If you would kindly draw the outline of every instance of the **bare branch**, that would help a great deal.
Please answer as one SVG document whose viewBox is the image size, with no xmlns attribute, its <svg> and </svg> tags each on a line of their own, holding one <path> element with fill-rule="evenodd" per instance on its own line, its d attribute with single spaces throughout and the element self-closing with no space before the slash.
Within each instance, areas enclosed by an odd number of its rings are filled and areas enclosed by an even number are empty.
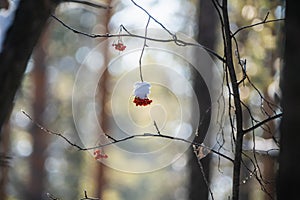
<svg viewBox="0 0 300 200">
<path fill-rule="evenodd" d="M 96 3 L 98 4 L 94 3 L 90 2 L 91 1 L 76 0 L 64 0 L 61 2 L 66 3 L 76 3 L 85 5 L 90 6 L 96 8 L 110 9 L 113 7 L 104 4 Z"/>
<path fill-rule="evenodd" d="M 89 197 L 86 190 L 84 192 L 84 197 L 79 200 L 101 200 L 101 198 Z M 58 198 L 52 194 L 48 193 L 46 193 L 47 197 L 51 200 L 62 200 Z"/>
<path fill-rule="evenodd" d="M 144 134 L 139 134 L 133 135 L 120 139 L 113 141 L 113 142 L 100 145 L 83 149 L 84 150 L 90 150 L 100 148 L 114 144 L 122 142 L 133 139 L 133 138 L 148 137 L 157 137 L 171 140 L 175 140 L 184 142 L 192 145 L 201 146 L 222 157 L 232 162 L 233 162 L 233 159 L 215 150 L 205 146 L 202 144 L 192 141 L 187 140 L 183 138 L 175 137 L 167 135 L 160 134 L 146 133 L 142 133 Z"/>
<path fill-rule="evenodd" d="M 224 42 L 224 52 L 226 59 L 226 69 L 228 69 L 229 76 L 231 81 L 233 100 L 235 110 L 235 114 L 236 120 L 235 119 L 236 131 L 235 150 L 234 154 L 235 154 L 234 160 L 233 173 L 232 195 L 232 199 L 235 200 L 239 199 L 239 193 L 240 171 L 241 163 L 242 159 L 242 155 L 243 135 L 242 133 L 243 129 L 243 116 L 240 96 L 239 87 L 237 80 L 237 78 L 233 60 L 232 49 L 232 41 L 228 11 L 228 4 L 227 0 L 222 0 L 222 14 L 224 22 L 223 32 Z"/>
<path fill-rule="evenodd" d="M 279 154 L 280 149 L 278 148 L 274 148 L 270 149 L 264 150 L 255 149 L 255 152 L 260 155 L 273 156 L 275 156 Z M 253 150 L 249 150 L 245 149 L 247 150 L 243 150 L 244 153 L 253 153 Z"/>
<path fill-rule="evenodd" d="M 235 51 L 237 59 L 238 59 L 238 63 L 241 68 L 242 72 L 243 72 L 243 76 L 241 80 L 239 82 L 238 80 L 238 85 L 240 85 L 240 84 L 245 82 L 243 81 L 247 78 L 246 65 L 246 59 L 244 60 L 242 60 L 240 56 L 238 43 L 236 37 L 232 36 L 234 42 L 236 47 L 236 51 Z"/>
<path fill-rule="evenodd" d="M 29 119 L 30 119 L 32 123 L 33 123 L 39 128 L 43 131 L 49 134 L 55 135 L 60 137 L 62 138 L 72 146 L 77 148 L 79 150 L 85 150 L 87 149 L 83 148 L 76 144 L 70 141 L 70 140 L 60 133 L 52 131 L 44 127 L 32 119 L 31 116 L 24 111 L 22 110 L 21 112 Z"/>
<path fill-rule="evenodd" d="M 243 134 L 247 133 L 263 125 L 268 122 L 277 118 L 282 117 L 282 115 L 284 114 L 280 113 L 278 114 L 277 114 L 266 119 L 260 122 L 249 128 L 245 130 L 243 130 Z"/>
<path fill-rule="evenodd" d="M 112 140 L 112 141 L 116 142 L 117 140 L 113 138 L 113 137 L 108 134 L 105 134 L 107 138 Z"/>
<path fill-rule="evenodd" d="M 112 140 L 112 142 L 110 142 L 91 147 L 87 147 L 85 148 L 78 145 L 72 142 L 66 137 L 60 133 L 54 132 L 44 127 L 32 119 L 29 114 L 28 114 L 24 111 L 21 112 L 28 118 L 38 127 L 43 131 L 49 134 L 55 135 L 62 138 L 64 140 L 72 146 L 76 148 L 81 151 L 86 151 L 101 148 L 115 144 L 130 140 L 134 138 L 149 137 L 157 137 L 172 140 L 181 141 L 192 145 L 201 146 L 222 157 L 232 162 L 233 162 L 233 159 L 226 155 L 215 150 L 205 146 L 202 144 L 192 141 L 187 140 L 183 138 L 175 137 L 167 135 L 160 134 L 146 133 L 133 135 L 120 139 L 116 139 L 112 137 L 105 134 L 108 138 Z"/>
<path fill-rule="evenodd" d="M 132 3 L 146 13 L 149 17 L 150 18 L 156 22 L 158 24 L 175 39 L 176 39 L 176 35 L 174 34 L 169 30 L 160 22 L 156 19 L 145 9 L 141 6 L 137 4 L 134 0 L 131 0 Z"/>
<path fill-rule="evenodd" d="M 246 29 L 260 25 L 269 23 L 274 22 L 282 21 L 286 20 L 284 18 L 282 19 L 283 18 L 279 19 L 267 20 L 269 13 L 269 11 L 263 21 L 256 23 L 250 25 L 244 26 L 236 30 L 232 35 L 233 36 L 234 36 L 240 32 L 241 31 L 245 29 Z"/>
<path fill-rule="evenodd" d="M 154 121 L 154 125 L 156 129 L 158 134 L 161 135 L 160 131 L 155 120 Z"/>
<path fill-rule="evenodd" d="M 61 25 L 75 33 L 81 35 L 92 38 L 103 38 L 122 37 L 130 37 L 142 39 L 146 39 L 150 41 L 166 43 L 173 42 L 177 45 L 182 46 L 191 46 L 200 47 L 204 49 L 210 54 L 214 56 L 218 59 L 223 62 L 225 62 L 225 60 L 218 54 L 212 50 L 207 47 L 204 46 L 197 43 L 192 43 L 181 40 L 176 37 L 171 39 L 162 39 L 147 37 L 140 35 L 134 34 L 130 32 L 122 25 L 121 25 L 123 29 L 128 33 L 126 34 L 112 34 L 108 33 L 102 34 L 86 33 L 75 29 L 65 23 L 60 19 L 54 15 L 52 13 L 51 17 L 61 24 Z"/>
<path fill-rule="evenodd" d="M 210 194 L 212 200 L 214 200 L 213 192 L 212 191 L 209 185 L 209 183 L 207 179 L 204 171 L 203 166 L 200 159 L 196 159 L 198 160 L 198 162 L 200 169 L 202 175 L 205 183 L 207 187 Z"/>
<path fill-rule="evenodd" d="M 259 183 L 262 190 L 263 191 L 271 198 L 269 199 L 273 199 L 272 195 L 267 191 L 266 186 L 267 182 L 262 178 L 262 175 L 260 167 L 257 162 L 258 161 L 255 161 L 246 154 L 243 151 L 242 153 L 245 157 L 249 159 L 254 168 L 253 170 L 250 169 L 242 159 L 242 162 L 243 166 L 248 170 L 250 174 L 249 175 L 251 179 L 253 175 L 258 183 Z M 242 180 L 240 184 L 243 183 L 244 180 Z"/>
<path fill-rule="evenodd" d="M 99 198 L 89 197 L 86 190 L 84 192 L 84 198 L 79 199 L 81 200 L 102 200 Z"/>
<path fill-rule="evenodd" d="M 268 17 L 270 13 L 269 11 L 268 11 L 263 21 L 265 21 L 263 22 L 267 21 Z"/>
</svg>

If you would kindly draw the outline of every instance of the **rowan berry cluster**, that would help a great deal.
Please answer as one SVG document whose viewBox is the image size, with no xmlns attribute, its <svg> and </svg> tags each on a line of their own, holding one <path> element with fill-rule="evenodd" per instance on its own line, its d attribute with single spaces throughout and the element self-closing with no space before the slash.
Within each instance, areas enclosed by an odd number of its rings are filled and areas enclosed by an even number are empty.
<svg viewBox="0 0 300 200">
<path fill-rule="evenodd" d="M 123 51 L 127 48 L 126 47 L 123 43 L 123 42 L 119 40 L 118 42 L 112 44 L 112 46 L 116 49 L 114 50 Z"/>
<path fill-rule="evenodd" d="M 151 104 L 152 102 L 153 101 L 147 98 L 143 99 L 138 97 L 135 97 L 133 102 L 137 105 L 135 106 L 146 106 Z"/>
<path fill-rule="evenodd" d="M 107 155 L 102 153 L 98 148 L 97 150 L 95 150 L 93 154 L 94 154 L 94 158 L 97 160 L 104 158 L 105 159 L 109 157 Z"/>
</svg>

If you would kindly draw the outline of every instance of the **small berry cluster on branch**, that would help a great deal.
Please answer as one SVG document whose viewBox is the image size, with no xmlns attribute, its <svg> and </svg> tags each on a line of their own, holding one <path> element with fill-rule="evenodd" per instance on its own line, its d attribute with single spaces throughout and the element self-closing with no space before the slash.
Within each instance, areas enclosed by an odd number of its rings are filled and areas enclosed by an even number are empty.
<svg viewBox="0 0 300 200">
<path fill-rule="evenodd" d="M 151 104 L 152 102 L 153 101 L 147 98 L 143 99 L 138 97 L 135 97 L 133 102 L 137 105 L 135 106 L 146 106 Z"/>
<path fill-rule="evenodd" d="M 107 159 L 108 157 L 109 156 L 101 152 L 102 151 L 98 149 L 96 150 L 95 150 L 93 154 L 94 154 L 94 158 L 97 160 L 101 159 L 104 158 L 102 159 Z"/>
<path fill-rule="evenodd" d="M 152 102 L 153 101 L 148 98 L 148 94 L 150 94 L 150 92 L 151 84 L 147 82 L 136 82 L 134 86 L 134 95 L 135 97 L 133 103 L 135 103 L 137 107 L 138 106 L 146 106 L 151 104 Z"/>
<path fill-rule="evenodd" d="M 114 50 L 123 51 L 127 48 L 126 47 L 121 40 L 116 41 L 118 42 L 112 44 L 112 46 L 116 49 Z"/>
</svg>

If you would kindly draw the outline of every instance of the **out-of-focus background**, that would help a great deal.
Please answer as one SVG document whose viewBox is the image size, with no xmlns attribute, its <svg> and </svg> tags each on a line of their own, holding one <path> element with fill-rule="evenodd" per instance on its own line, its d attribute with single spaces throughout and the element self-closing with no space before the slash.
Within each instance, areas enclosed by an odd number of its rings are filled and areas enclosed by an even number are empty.
<svg viewBox="0 0 300 200">
<path fill-rule="evenodd" d="M 1 152 L 12 157 L 7 167 L 1 168 L 0 185 L 0 199 L 47 199 L 47 192 L 60 199 L 81 199 L 85 190 L 91 196 L 109 200 L 156 199 L 173 200 L 196 199 L 207 194 L 206 186 L 201 177 L 200 168 L 194 160 L 193 152 L 189 149 L 173 163 L 148 173 L 130 173 L 106 166 L 95 160 L 89 152 L 78 151 L 59 137 L 47 134 L 34 125 L 20 110 L 24 110 L 45 127 L 49 129 L 63 134 L 75 143 L 83 145 L 75 125 L 72 107 L 72 95 L 77 73 L 82 65 L 97 69 L 108 64 L 111 55 L 117 57 L 126 54 L 126 51 L 118 53 L 109 45 L 100 51 L 94 48 L 104 43 L 106 39 L 94 39 L 74 33 L 50 17 L 48 26 L 28 63 L 22 86 L 18 91 L 10 121 L 5 124 L 5 131 L 2 135 Z M 247 59 L 247 71 L 249 76 L 264 96 L 275 104 L 279 104 L 279 76 L 283 53 L 283 22 L 278 23 L 270 23 L 248 29 L 238 34 L 240 57 Z M 219 19 L 209 1 L 189 0 L 141 0 L 137 2 L 170 30 L 184 34 L 222 55 L 222 44 Z M 76 3 L 63 3 L 56 10 L 55 15 L 73 28 L 89 33 L 119 33 L 119 27 L 121 23 L 129 30 L 145 29 L 148 17 L 129 0 L 114 1 L 94 1 L 97 3 L 110 4 L 112 9 L 98 9 Z M 268 11 L 270 20 L 284 17 L 284 1 L 277 0 L 273 1 L 262 0 L 244 1 L 233 0 L 228 3 L 232 31 L 242 26 L 262 21 Z M 98 92 L 99 104 L 95 105 L 91 102 L 84 102 L 84 96 L 81 103 L 87 105 L 87 110 L 97 108 L 100 122 L 106 131 L 112 133 L 118 131 L 111 115 L 110 105 L 114 94 L 112 88 L 127 70 L 111 67 L 103 74 Z M 216 199 L 227 199 L 231 192 L 232 165 L 222 160 L 220 164 L 217 156 L 210 153 L 202 160 L 209 177 L 210 187 Z M 153 85 L 153 91 L 167 96 L 172 101 L 164 103 L 169 107 L 163 112 L 161 107 L 156 107 L 158 111 L 169 115 L 172 110 L 172 120 L 176 120 L 176 111 L 179 105 L 176 99 L 191 96 L 191 92 L 181 85 L 175 85 L 179 94 L 165 93 L 161 87 Z M 252 176 L 245 171 L 242 178 L 241 199 L 268 199 Z M 264 175 L 270 182 L 267 189 L 274 195 L 276 160 L 276 155 L 268 155 L 262 154 L 257 157 Z M 263 118 L 261 111 L 261 99 L 257 92 L 246 84 L 241 90 L 242 100 L 247 103 L 257 118 Z M 258 146 L 266 149 L 276 148 L 269 135 L 262 130 L 256 132 Z M 112 152 L 108 156 L 130 166 L 148 165 L 148 163 L 128 159 Z M 119 93 L 116 98 L 117 103 L 126 108 L 137 109 L 125 101 L 120 100 L 125 94 Z M 194 75 L 184 66 L 178 65 L 176 71 L 190 77 Z M 82 124 L 92 127 L 88 113 L 83 113 L 80 120 Z M 134 53 L 123 62 L 138 64 L 139 55 Z M 139 115 L 132 115 L 138 123 L 145 124 L 150 123 L 148 118 L 142 121 Z M 5 24 L 6 11 L 0 11 L 0 23 Z M 188 97 L 183 107 L 193 112 Z M 159 74 L 161 79 L 168 80 L 168 73 Z M 273 133 L 277 133 L 277 125 L 275 122 L 271 128 Z M 139 81 L 139 75 L 132 73 L 132 80 Z M 230 127 L 225 123 L 223 128 L 225 133 L 230 131 Z M 148 27 L 160 29 L 155 23 L 151 22 Z M 222 64 L 212 57 L 218 67 L 222 70 Z M 248 143 L 247 149 L 251 149 L 251 136 Z M 186 129 L 191 129 L 191 125 L 186 122 Z M 232 145 L 229 138 L 227 146 Z M 242 77 L 242 71 L 237 75 Z M 153 116 L 157 112 L 153 109 Z M 152 58 L 143 58 L 148 61 Z M 89 54 L 89 60 L 85 60 Z M 125 108 L 122 112 L 128 112 Z M 11 0 L 12 5 L 16 2 Z M 85 129 L 86 132 L 93 131 Z"/>
</svg>

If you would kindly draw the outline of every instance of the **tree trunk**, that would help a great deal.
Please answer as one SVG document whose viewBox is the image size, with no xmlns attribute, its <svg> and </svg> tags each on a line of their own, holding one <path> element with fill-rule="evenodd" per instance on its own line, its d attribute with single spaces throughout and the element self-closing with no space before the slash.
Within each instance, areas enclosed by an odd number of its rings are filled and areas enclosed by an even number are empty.
<svg viewBox="0 0 300 200">
<path fill-rule="evenodd" d="M 223 30 L 224 44 L 224 49 L 226 65 L 226 70 L 229 74 L 230 79 L 232 88 L 232 95 L 234 104 L 235 112 L 235 116 L 236 120 L 235 123 L 236 137 L 234 142 L 235 144 L 235 151 L 233 173 L 232 196 L 233 200 L 239 200 L 240 178 L 241 166 L 242 158 L 243 132 L 243 118 L 242 107 L 240 97 L 239 86 L 237 81 L 237 77 L 234 65 L 233 58 L 232 45 L 232 41 L 228 11 L 228 0 L 222 0 L 222 13 L 224 24 Z M 233 131 L 232 134 L 235 134 Z"/>
<path fill-rule="evenodd" d="M 198 21 L 199 26 L 198 35 L 197 39 L 200 44 L 205 46 L 211 49 L 214 49 L 216 42 L 216 37 L 217 17 L 216 12 L 211 1 L 201 0 L 199 2 L 199 23 Z M 190 184 L 189 199 L 192 200 L 204 199 L 208 199 L 208 187 L 205 182 L 203 178 L 203 174 L 201 173 L 198 161 L 192 150 L 189 150 L 190 159 L 189 163 L 190 177 Z M 198 78 L 196 74 L 194 74 L 194 87 L 197 97 L 203 99 L 203 89 L 200 85 L 201 85 L 201 81 L 199 76 Z M 206 179 L 209 180 L 209 166 L 211 157 L 209 155 L 201 160 L 201 161 Z M 209 124 L 209 118 L 205 121 L 201 118 L 199 123 Z M 202 143 L 205 137 L 200 134 L 199 142 Z M 206 108 L 210 106 L 210 102 L 202 102 L 207 105 L 201 106 Z M 202 110 L 201 117 L 204 116 L 205 110 Z M 200 133 L 201 132 L 206 130 L 199 129 Z M 208 21 L 207 16 L 211 16 Z M 209 85 L 211 83 L 205 83 Z"/>
<path fill-rule="evenodd" d="M 11 26 L 7 32 L 3 44 L 2 52 L 0 52 L 0 123 L 0 130 L 6 118 L 8 118 L 9 113 L 13 105 L 13 101 L 17 90 L 21 83 L 22 78 L 33 49 L 39 38 L 46 24 L 48 18 L 50 14 L 54 9 L 58 3 L 58 1 L 44 0 L 21 0 L 15 14 L 15 18 Z"/>
<path fill-rule="evenodd" d="M 0 197 L 4 199 L 8 198 L 7 197 L 7 185 L 8 181 L 9 163 L 10 157 L 7 155 L 10 149 L 10 135 L 11 129 L 9 121 L 8 120 L 4 123 L 2 131 L 3 130 L 1 137 L 2 139 L 0 142 Z"/>
<path fill-rule="evenodd" d="M 279 159 L 279 173 L 277 183 L 277 190 L 278 200 L 289 199 L 299 199 L 299 188 L 300 172 L 299 168 L 300 160 L 299 162 L 300 154 L 299 148 L 300 138 L 299 130 L 300 118 L 300 92 L 299 94 L 300 82 L 299 76 L 300 72 L 299 60 L 300 50 L 300 42 L 299 38 L 300 32 L 300 25 L 299 10 L 296 1 L 287 1 L 286 14 L 286 29 L 285 58 L 285 63 L 281 79 L 282 99 L 283 116 L 280 127 L 280 131 L 281 135 L 280 144 L 281 149 Z"/>
<path fill-rule="evenodd" d="M 107 100 L 108 97 L 107 90 L 106 86 L 109 79 L 109 75 L 107 70 L 105 70 L 100 79 L 100 86 L 98 92 L 99 90 L 99 103 L 102 109 L 99 116 L 98 115 L 99 121 L 103 131 L 106 133 L 108 132 L 109 121 L 109 117 L 105 111 L 105 107 Z M 96 196 L 100 198 L 103 196 L 103 193 L 107 180 L 105 176 L 105 169 L 107 169 L 107 167 L 101 162 L 99 162 L 97 166 L 96 187 Z M 108 66 L 109 60 L 109 58 L 108 49 L 105 49 L 102 51 L 104 58 L 104 65 L 101 67 L 105 67 Z M 109 22 L 111 15 L 111 13 L 109 9 L 106 14 L 104 23 L 103 24 L 106 28 L 106 32 L 109 32 L 108 27 Z M 105 3 L 107 3 L 107 5 L 111 5 L 111 0 Z M 109 46 L 106 46 L 106 48 L 109 48 Z"/>
<path fill-rule="evenodd" d="M 43 199 L 43 194 L 46 176 L 44 165 L 46 157 L 47 140 L 48 138 L 39 127 L 33 126 L 31 131 L 33 140 L 33 151 L 30 158 L 30 178 L 28 186 L 28 199 L 36 200 Z M 33 80 L 35 88 L 34 93 L 34 100 L 33 105 L 34 119 L 37 119 L 39 123 L 43 124 L 44 113 L 46 98 L 46 79 L 45 58 L 46 54 L 44 50 L 45 44 L 47 41 L 48 36 L 47 31 L 40 40 L 38 44 L 35 49 L 34 55 L 34 59 L 35 63 L 33 72 Z"/>
</svg>

